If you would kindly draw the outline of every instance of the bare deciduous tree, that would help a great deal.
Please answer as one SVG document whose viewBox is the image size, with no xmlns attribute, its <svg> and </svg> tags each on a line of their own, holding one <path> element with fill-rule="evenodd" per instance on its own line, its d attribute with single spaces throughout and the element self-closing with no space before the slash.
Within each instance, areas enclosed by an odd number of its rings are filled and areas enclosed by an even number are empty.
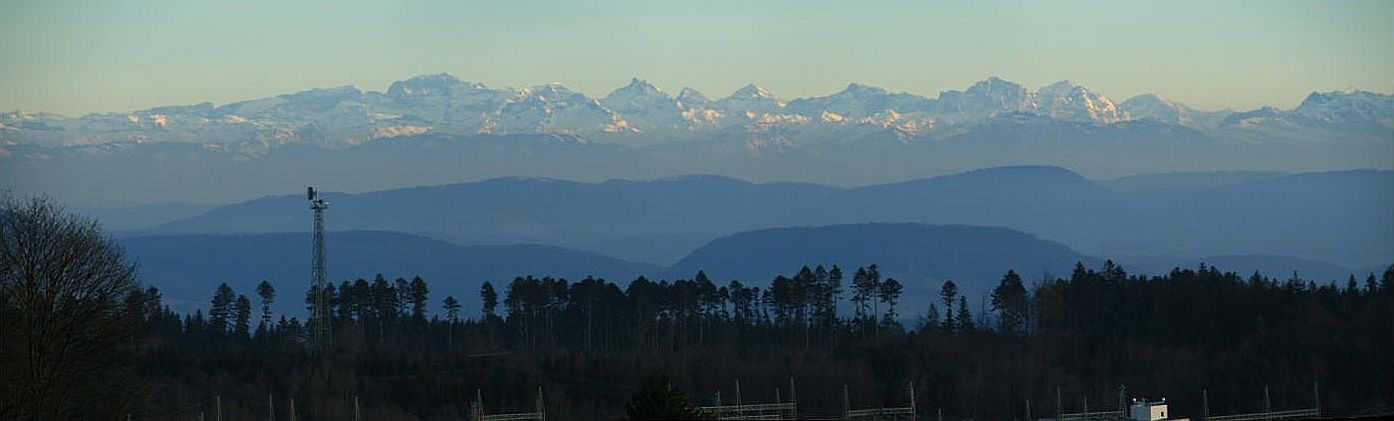
<svg viewBox="0 0 1394 421">
<path fill-rule="evenodd" d="M 47 419 L 110 418 L 131 409 L 135 389 L 120 364 L 120 346 L 132 339 L 130 320 L 122 315 L 122 299 L 138 288 L 134 265 L 127 263 L 120 248 L 104 235 L 96 221 L 67 214 L 49 198 L 35 198 L 22 201 L 6 199 L 0 213 L 0 352 L 0 384 L 0 419 Z"/>
</svg>

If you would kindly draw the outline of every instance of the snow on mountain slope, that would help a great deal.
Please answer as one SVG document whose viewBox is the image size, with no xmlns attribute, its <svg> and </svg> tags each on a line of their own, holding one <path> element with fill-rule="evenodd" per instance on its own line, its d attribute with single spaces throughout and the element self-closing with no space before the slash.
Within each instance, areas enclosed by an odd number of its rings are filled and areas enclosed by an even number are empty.
<svg viewBox="0 0 1394 421">
<path fill-rule="evenodd" d="M 652 132 L 683 130 L 686 126 L 683 113 L 684 109 L 679 101 L 646 81 L 634 77 L 629 85 L 615 90 L 600 100 L 600 104 L 624 117 L 632 127 L 639 131 Z"/>
<path fill-rule="evenodd" d="M 632 131 L 627 121 L 595 100 L 556 83 L 523 88 L 520 96 L 506 102 L 498 114 L 486 122 L 482 132 L 494 134 L 529 133 L 556 133 L 579 134 L 600 132 L 613 133 Z"/>
<path fill-rule="evenodd" d="M 852 142 L 869 137 L 912 142 L 921 137 L 946 138 L 986 125 L 999 115 L 1020 114 L 1098 125 L 1144 120 L 1199 130 L 1217 137 L 1257 140 L 1279 138 L 1291 141 L 1388 141 L 1394 128 L 1394 95 L 1354 90 L 1312 93 L 1293 111 L 1266 108 L 1242 112 L 1197 110 L 1150 93 L 1118 103 L 1088 88 L 1065 81 L 1032 91 L 1019 84 L 996 77 L 985 78 L 962 91 L 950 90 L 931 98 L 854 83 L 831 95 L 785 100 L 754 84 L 746 85 L 725 98 L 712 100 L 692 88 L 683 88 L 676 97 L 639 78 L 598 100 L 555 83 L 522 88 L 493 88 L 446 74 L 431 74 L 392 83 L 385 92 L 365 92 L 351 86 L 315 89 L 216 106 L 210 103 L 152 108 L 122 113 L 99 113 L 73 118 L 47 113 L 18 111 L 0 114 L 0 144 L 27 144 L 54 147 L 129 142 L 177 142 L 198 144 L 257 157 L 272 148 L 297 144 L 333 149 L 352 147 L 383 139 L 431 134 L 460 135 L 561 134 L 599 143 L 643 144 L 690 139 L 717 139 L 765 148 L 773 144 L 785 148 L 817 142 Z"/>
<path fill-rule="evenodd" d="M 1118 109 L 1134 120 L 1148 120 L 1194 128 L 1207 129 L 1217 127 L 1224 118 L 1233 113 L 1229 110 L 1215 111 L 1207 111 L 1197 110 L 1184 104 L 1166 99 L 1157 94 L 1147 93 L 1130 98 L 1117 105 Z"/>
<path fill-rule="evenodd" d="M 1126 113 L 1120 112 L 1112 101 L 1106 97 L 1093 91 L 1068 81 L 1063 81 L 1041 88 L 1035 95 L 1036 103 L 1040 113 L 1056 119 L 1079 121 L 1087 121 L 1105 124 L 1110 124 L 1129 119 Z"/>
<path fill-rule="evenodd" d="M 767 114 L 779 114 L 784 111 L 785 103 L 766 90 L 754 84 L 749 84 L 734 92 L 729 96 L 712 103 L 713 108 L 723 111 L 727 115 L 735 117 L 744 117 L 750 120 L 760 119 Z"/>
<path fill-rule="evenodd" d="M 1388 128 L 1394 128 L 1394 95 L 1376 93 L 1351 89 L 1352 90 L 1325 92 L 1313 92 L 1296 108 L 1295 113 L 1302 116 L 1328 123 L 1380 124 Z"/>
<path fill-rule="evenodd" d="M 946 91 L 941 93 L 934 105 L 934 112 L 943 119 L 955 122 L 978 121 L 1003 113 L 1016 112 L 1035 113 L 1037 108 L 1033 94 L 1020 85 L 994 76 L 974 84 L 964 91 Z"/>
<path fill-rule="evenodd" d="M 928 112 L 932 103 L 929 99 L 907 93 L 889 93 L 885 89 L 853 83 L 842 90 L 829 96 L 794 99 L 787 104 L 787 111 L 807 116 L 820 116 L 824 113 L 832 113 L 845 119 L 858 120 L 891 110 L 903 114 Z"/>
</svg>

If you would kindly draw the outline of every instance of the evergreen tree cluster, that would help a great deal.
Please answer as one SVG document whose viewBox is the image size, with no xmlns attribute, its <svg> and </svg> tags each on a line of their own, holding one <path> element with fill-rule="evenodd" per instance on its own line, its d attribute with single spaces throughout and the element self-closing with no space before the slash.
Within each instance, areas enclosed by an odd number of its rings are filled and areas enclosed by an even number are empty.
<svg viewBox="0 0 1394 421">
<path fill-rule="evenodd" d="M 262 313 L 253 331 L 250 300 L 223 284 L 215 288 L 208 314 L 180 315 L 163 306 L 154 287 L 131 293 L 125 304 L 140 326 L 136 360 L 156 390 L 179 390 L 183 400 L 151 400 L 151 414 L 172 415 L 203 406 L 213 394 L 243 398 L 223 401 L 234 411 L 256 414 L 261 394 L 294 395 L 305 413 L 348 416 L 342 403 L 353 395 L 372 396 L 370 411 L 382 418 L 446 418 L 464 415 L 474 388 L 505 395 L 489 408 L 528 410 L 537 385 L 548 391 L 549 418 L 622 417 L 630 399 L 673 400 L 670 390 L 686 389 L 699 394 L 692 401 L 707 404 L 706 394 L 742 379 L 752 397 L 760 384 L 779 385 L 792 376 L 812 384 L 800 387 L 801 409 L 815 415 L 839 412 L 842 383 L 876 404 L 897 402 L 907 381 L 915 381 L 919 405 L 956 417 L 1011 418 L 1022 408 L 988 402 L 988 396 L 1035 400 L 1042 416 L 1057 389 L 1109 403 L 1121 383 L 1137 396 L 1170 396 L 1174 413 L 1198 414 L 1200 389 L 1242 397 L 1269 384 L 1280 390 L 1309 390 L 1313 382 L 1321 383 L 1323 412 L 1329 414 L 1382 414 L 1391 410 L 1391 268 L 1380 277 L 1321 284 L 1299 278 L 1273 279 L 1257 273 L 1246 277 L 1205 266 L 1152 276 L 1130 274 L 1110 261 L 1095 271 L 1078 264 L 1069 277 L 1043 279 L 1029 285 L 1014 271 L 1007 271 L 992 291 L 990 306 L 975 315 L 954 281 L 942 282 L 937 302 L 921 310 L 897 308 L 903 284 L 881 276 L 876 265 L 856 269 L 845 287 L 841 267 L 804 267 L 761 288 L 734 281 L 718 284 L 701 271 L 690 279 L 652 281 L 641 276 L 625 286 L 592 277 L 573 282 L 561 278 L 522 276 L 498 287 L 486 282 L 480 289 L 481 314 L 461 316 L 458 298 L 432 299 L 422 278 L 342 282 L 329 288 L 333 345 L 327 353 L 309 346 L 306 326 L 296 318 L 270 314 L 275 292 L 268 282 L 257 288 Z M 1277 407 L 1310 405 L 1311 392 L 1275 396 Z M 669 373 L 673 389 L 649 385 L 637 396 L 634 391 L 656 372 Z M 900 324 L 900 310 L 922 320 L 911 329 Z M 1212 409 L 1225 410 L 1224 403 L 1211 401 Z"/>
</svg>

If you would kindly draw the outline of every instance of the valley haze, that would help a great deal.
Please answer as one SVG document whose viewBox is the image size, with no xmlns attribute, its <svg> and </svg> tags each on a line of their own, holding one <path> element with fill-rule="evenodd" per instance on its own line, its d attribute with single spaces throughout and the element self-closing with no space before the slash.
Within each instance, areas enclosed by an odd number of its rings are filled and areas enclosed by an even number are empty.
<svg viewBox="0 0 1394 421">
<path fill-rule="evenodd" d="M 852 267 L 876 263 L 906 285 L 906 305 L 924 307 L 941 281 L 954 278 L 972 296 L 984 294 L 1001 273 L 1013 268 L 1029 279 L 1068 273 L 1075 261 L 1093 266 L 1109 258 L 1135 271 L 1158 274 L 1205 264 L 1240 273 L 1293 274 L 1326 281 L 1381 271 L 1394 251 L 1394 196 L 1394 171 L 1363 170 L 1304 173 L 1242 172 L 1153 174 L 1108 181 L 1089 180 L 1067 169 L 1045 165 L 981 169 L 953 175 L 850 188 L 804 183 L 754 183 L 722 176 L 690 175 L 644 181 L 614 180 L 594 183 L 542 178 L 511 178 L 360 193 L 322 192 L 331 203 L 331 256 L 340 263 L 330 268 L 331 279 L 422 276 L 433 280 L 439 292 L 468 297 L 485 281 L 499 284 L 521 275 L 564 277 L 572 281 L 594 275 L 622 285 L 640 275 L 653 279 L 689 278 L 701 269 L 714 278 L 760 285 L 779 274 L 789 275 L 805 263 Z M 310 275 L 300 251 L 306 247 L 304 195 L 292 194 L 229 204 L 117 234 L 149 281 L 160 286 L 171 301 L 197 308 L 209 283 L 228 282 L 243 290 L 264 279 L 292 287 Z M 87 211 L 98 218 L 122 218 L 123 209 Z M 282 311 L 298 312 L 294 302 L 282 304 Z"/>
</svg>

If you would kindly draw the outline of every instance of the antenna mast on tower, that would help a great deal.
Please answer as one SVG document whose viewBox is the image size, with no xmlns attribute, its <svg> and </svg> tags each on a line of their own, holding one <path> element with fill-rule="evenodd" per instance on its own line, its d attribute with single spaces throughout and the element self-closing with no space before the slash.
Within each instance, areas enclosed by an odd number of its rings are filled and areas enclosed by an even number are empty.
<svg viewBox="0 0 1394 421">
<path fill-rule="evenodd" d="M 311 340 L 314 345 L 327 348 L 331 341 L 330 315 L 325 266 L 325 249 L 323 212 L 330 206 L 328 202 L 318 197 L 317 193 L 313 187 L 307 187 L 307 195 L 313 215 L 312 268 L 312 285 L 315 292 L 314 303 L 314 314 L 311 315 L 314 326 L 311 331 Z"/>
</svg>

